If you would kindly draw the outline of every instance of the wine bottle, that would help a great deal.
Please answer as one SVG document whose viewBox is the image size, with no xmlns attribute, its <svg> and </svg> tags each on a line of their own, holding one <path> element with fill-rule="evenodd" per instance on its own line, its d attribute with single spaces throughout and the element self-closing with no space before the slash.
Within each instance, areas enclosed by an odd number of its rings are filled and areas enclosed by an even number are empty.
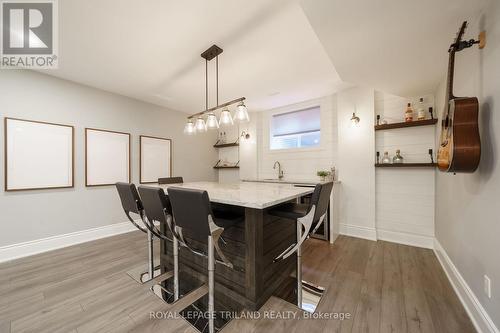
<svg viewBox="0 0 500 333">
<path fill-rule="evenodd" d="M 405 112 L 405 122 L 409 122 L 413 121 L 413 110 L 410 102 L 409 104 L 408 102 L 407 107 L 407 108 Z"/>
</svg>

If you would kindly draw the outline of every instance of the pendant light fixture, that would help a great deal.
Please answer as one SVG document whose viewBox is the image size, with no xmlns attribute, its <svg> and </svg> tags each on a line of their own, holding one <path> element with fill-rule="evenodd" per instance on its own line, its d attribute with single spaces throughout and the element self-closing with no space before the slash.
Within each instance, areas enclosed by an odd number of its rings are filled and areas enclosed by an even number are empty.
<svg viewBox="0 0 500 333">
<path fill-rule="evenodd" d="M 243 101 L 239 103 L 236 109 L 236 111 L 234 115 L 234 121 L 238 123 L 244 123 L 249 121 L 249 117 L 247 109 Z"/>
<path fill-rule="evenodd" d="M 218 129 L 219 127 L 219 123 L 215 114 L 215 113 L 212 112 L 207 115 L 207 119 L 206 124 L 208 129 Z"/>
<path fill-rule="evenodd" d="M 196 133 L 195 125 L 191 119 L 188 119 L 188 121 L 185 126 L 184 130 L 184 134 L 188 135 L 192 135 Z"/>
<path fill-rule="evenodd" d="M 198 117 L 195 124 L 196 132 L 205 132 L 207 129 L 204 119 L 202 117 Z"/>
<path fill-rule="evenodd" d="M 205 110 L 201 112 L 189 116 L 184 131 L 185 134 L 190 135 L 197 133 L 201 133 L 213 129 L 217 129 L 221 126 L 230 126 L 234 124 L 234 122 L 240 123 L 249 121 L 249 117 L 247 109 L 244 103 L 245 97 L 242 97 L 225 103 L 219 104 L 218 93 L 218 57 L 223 51 L 220 47 L 214 45 L 201 54 L 201 56 L 205 61 L 205 81 L 206 85 L 205 94 Z M 211 108 L 208 107 L 208 62 L 215 58 L 216 65 L 216 106 Z M 238 104 L 233 118 L 228 107 L 237 103 Z M 222 109 L 219 120 L 214 112 L 220 109 Z M 204 117 L 206 114 L 206 122 Z"/>
<path fill-rule="evenodd" d="M 220 124 L 224 126 L 233 125 L 233 120 L 230 112 L 228 108 L 226 107 L 221 111 L 220 120 Z"/>
</svg>

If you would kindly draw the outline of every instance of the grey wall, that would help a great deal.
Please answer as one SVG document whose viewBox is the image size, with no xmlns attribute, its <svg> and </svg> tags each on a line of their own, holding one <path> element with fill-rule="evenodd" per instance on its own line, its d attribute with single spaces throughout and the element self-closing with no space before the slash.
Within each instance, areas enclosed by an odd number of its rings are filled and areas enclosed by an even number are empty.
<svg viewBox="0 0 500 333">
<path fill-rule="evenodd" d="M 168 110 L 161 107 L 30 71 L 4 70 L 0 72 L 0 116 L 61 123 L 75 126 L 75 187 L 71 189 L 4 192 L 4 156 L 3 152 L 4 128 L 2 124 L 0 131 L 0 146 L 2 150 L 0 161 L 0 246 L 18 243 L 127 221 L 113 186 L 86 188 L 84 182 L 84 127 L 92 127 L 132 133 L 132 181 L 138 183 L 139 177 L 139 135 L 143 134 L 171 138 L 173 142 L 173 175 L 182 176 L 187 180 L 216 180 L 217 176 L 212 167 L 217 158 L 217 153 L 212 146 L 215 141 L 215 134 L 198 135 L 194 137 L 186 136 L 182 133 L 185 122 L 185 114 Z"/>
<path fill-rule="evenodd" d="M 460 52 L 456 58 L 455 96 L 478 96 L 480 103 L 480 114 L 482 149 L 482 156 L 478 172 L 471 174 L 459 174 L 455 175 L 438 172 L 436 178 L 436 237 L 443 247 L 465 280 L 498 327 L 500 327 L 500 262 L 499 258 L 500 248 L 500 172 L 498 162 L 500 151 L 500 75 L 500 1 L 490 1 L 491 5 L 484 10 L 485 14 L 477 18 L 469 18 L 469 28 L 466 35 L 467 39 L 477 36 L 479 29 L 487 31 L 487 47 L 480 51 L 476 47 Z M 487 298 L 483 291 L 483 274 L 488 275 L 492 282 L 492 299 Z M 436 95 L 436 106 L 440 112 L 444 104 L 445 85 L 443 81 Z"/>
</svg>

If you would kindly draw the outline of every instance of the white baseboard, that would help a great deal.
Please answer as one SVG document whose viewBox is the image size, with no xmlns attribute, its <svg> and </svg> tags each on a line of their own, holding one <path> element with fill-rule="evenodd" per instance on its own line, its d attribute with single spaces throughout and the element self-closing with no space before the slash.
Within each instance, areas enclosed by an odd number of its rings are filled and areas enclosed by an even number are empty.
<svg viewBox="0 0 500 333">
<path fill-rule="evenodd" d="M 432 249 L 434 248 L 434 237 L 420 235 L 408 233 L 391 231 L 385 230 L 377 229 L 377 236 L 379 240 L 381 240 L 403 244 L 413 246 Z"/>
<path fill-rule="evenodd" d="M 11 260 L 32 255 L 57 249 L 81 243 L 137 230 L 130 222 L 124 222 L 85 230 L 31 241 L 0 247 L 0 263 Z"/>
<path fill-rule="evenodd" d="M 459 297 L 474 325 L 476 329 L 479 333 L 500 333 L 498 329 L 475 295 L 449 257 L 446 252 L 437 239 L 434 239 L 434 251 L 455 291 Z"/>
<path fill-rule="evenodd" d="M 339 226 L 339 232 L 340 234 L 354 237 L 366 239 L 376 241 L 377 239 L 377 233 L 375 229 L 375 228 L 366 227 L 340 223 Z"/>
</svg>

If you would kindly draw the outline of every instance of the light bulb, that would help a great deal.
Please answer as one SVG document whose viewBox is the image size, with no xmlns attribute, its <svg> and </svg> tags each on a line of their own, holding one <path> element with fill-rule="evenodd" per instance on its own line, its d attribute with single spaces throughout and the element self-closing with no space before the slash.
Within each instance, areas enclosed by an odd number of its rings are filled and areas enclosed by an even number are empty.
<svg viewBox="0 0 500 333">
<path fill-rule="evenodd" d="M 233 125 L 233 120 L 230 112 L 227 107 L 223 109 L 220 116 L 220 125 Z"/>
<path fill-rule="evenodd" d="M 204 119 L 202 117 L 198 117 L 196 121 L 195 126 L 197 132 L 205 132 L 207 130 Z"/>
<path fill-rule="evenodd" d="M 219 128 L 219 124 L 217 118 L 213 112 L 212 112 L 208 114 L 206 124 L 208 129 L 217 129 Z"/>
<path fill-rule="evenodd" d="M 184 134 L 188 135 L 192 135 L 196 133 L 196 130 L 193 121 L 190 119 L 189 119 L 185 126 L 184 130 Z"/>
<path fill-rule="evenodd" d="M 237 107 L 234 116 L 234 121 L 241 123 L 247 122 L 249 121 L 249 117 L 247 109 L 244 103 L 242 101 Z"/>
</svg>

